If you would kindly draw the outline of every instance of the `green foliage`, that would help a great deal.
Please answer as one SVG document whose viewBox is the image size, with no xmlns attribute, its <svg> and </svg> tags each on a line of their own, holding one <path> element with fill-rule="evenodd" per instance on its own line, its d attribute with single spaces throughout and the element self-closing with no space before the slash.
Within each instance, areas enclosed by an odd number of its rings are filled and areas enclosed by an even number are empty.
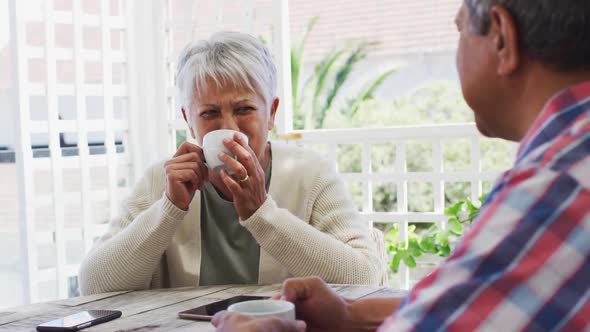
<svg viewBox="0 0 590 332">
<path fill-rule="evenodd" d="M 318 114 L 318 120 L 317 118 L 316 128 L 323 128 L 327 113 L 331 108 L 335 98 L 339 91 L 341 90 L 353 69 L 355 65 L 367 57 L 367 51 L 369 47 L 378 44 L 376 43 L 371 43 L 363 42 L 350 50 L 346 59 L 343 63 L 336 67 L 336 72 L 331 87 L 326 91 L 324 104 L 317 107 L 317 101 L 315 97 L 323 91 L 317 91 L 314 95 L 314 106 L 313 110 L 314 114 Z M 365 92 L 361 91 L 357 99 L 362 99 Z M 384 80 L 383 78 L 376 87 L 378 87 Z"/>
<path fill-rule="evenodd" d="M 294 119 L 294 129 L 301 129 L 324 128 L 326 119 L 330 113 L 334 113 L 334 102 L 345 85 L 356 65 L 366 58 L 369 50 L 379 43 L 365 41 L 349 46 L 340 47 L 327 54 L 315 67 L 311 76 L 307 79 L 305 84 L 301 84 L 304 50 L 307 37 L 319 20 L 317 16 L 311 19 L 301 40 L 293 45 L 291 51 L 292 88 Z M 338 112 L 350 115 L 357 112 L 361 102 L 372 99 L 374 93 L 395 70 L 388 70 L 367 84 L 365 88 L 358 92 L 357 96 L 349 100 L 348 105 Z"/>
<path fill-rule="evenodd" d="M 447 223 L 448 228 L 442 229 L 435 225 L 430 226 L 426 231 L 418 232 L 415 225 L 408 226 L 408 241 L 399 243 L 399 225 L 397 224 L 390 230 L 385 235 L 388 251 L 392 256 L 390 267 L 396 273 L 399 269 L 400 261 L 410 268 L 416 267 L 416 259 L 424 254 L 435 254 L 442 257 L 446 257 L 450 255 L 451 251 L 451 244 L 464 233 L 466 226 L 470 224 L 476 218 L 482 203 L 485 199 L 485 195 L 480 198 L 477 206 L 468 199 L 459 201 L 445 209 L 444 213 L 449 217 Z"/>
<path fill-rule="evenodd" d="M 362 102 L 372 99 L 375 91 L 380 86 L 381 86 L 386 79 L 397 71 L 397 69 L 391 69 L 378 76 L 374 81 L 369 83 L 354 99 L 349 100 L 349 105 L 347 113 L 349 117 L 355 116 L 359 110 Z"/>
<path fill-rule="evenodd" d="M 315 67 L 313 80 L 315 84 L 313 92 L 311 113 L 309 110 L 306 114 L 306 128 L 314 127 L 315 128 L 322 128 L 325 117 L 327 111 L 326 107 L 330 107 L 332 100 L 326 100 L 323 104 L 320 100 L 320 96 L 322 96 L 327 88 L 328 81 L 328 77 L 339 58 L 346 52 L 345 48 L 331 53 L 327 56 Z M 332 88 L 332 92 L 335 93 L 341 88 L 341 85 L 336 85 Z M 310 123 L 313 121 L 313 117 L 321 118 L 321 122 L 318 120 L 316 124 Z"/>
<path fill-rule="evenodd" d="M 458 84 L 447 81 L 430 81 L 417 86 L 414 90 L 391 101 L 371 98 L 357 102 L 358 110 L 354 112 L 329 112 L 322 128 L 359 128 L 393 126 L 473 122 L 473 113 L 464 101 Z"/>
</svg>

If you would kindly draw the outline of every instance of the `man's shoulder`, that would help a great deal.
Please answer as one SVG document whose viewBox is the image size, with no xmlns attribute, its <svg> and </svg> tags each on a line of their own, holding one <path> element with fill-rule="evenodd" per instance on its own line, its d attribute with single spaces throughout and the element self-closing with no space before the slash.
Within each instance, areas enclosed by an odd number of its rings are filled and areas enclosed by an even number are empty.
<svg viewBox="0 0 590 332">
<path fill-rule="evenodd" d="M 589 162 L 590 154 L 590 112 L 575 120 L 550 141 L 538 147 L 516 165 L 516 168 L 540 167 L 549 168 L 558 172 L 563 172 L 568 170 L 580 163 L 585 163 Z"/>
<path fill-rule="evenodd" d="M 590 193 L 590 144 L 590 120 L 581 120 L 574 123 L 549 142 L 532 151 L 527 158 L 521 160 L 511 169 L 505 173 L 498 186 L 491 197 L 501 197 L 502 204 L 510 206 L 513 211 L 519 211 L 524 213 L 535 206 L 546 204 L 557 206 L 570 202 L 581 193 Z"/>
</svg>

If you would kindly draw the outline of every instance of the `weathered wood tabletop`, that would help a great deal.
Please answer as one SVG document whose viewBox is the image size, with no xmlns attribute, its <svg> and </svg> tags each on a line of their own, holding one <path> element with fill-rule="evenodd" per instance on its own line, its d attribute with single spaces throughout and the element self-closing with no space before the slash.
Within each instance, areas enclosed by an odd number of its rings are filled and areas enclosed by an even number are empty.
<svg viewBox="0 0 590 332">
<path fill-rule="evenodd" d="M 242 286 L 228 285 L 191 288 L 184 288 L 118 292 L 94 295 L 46 303 L 41 303 L 10 309 L 0 310 L 0 331 L 35 331 L 35 326 L 41 323 L 73 314 L 80 311 L 92 309 L 117 310 L 122 311 L 122 316 L 115 320 L 82 330 L 85 331 L 148 332 L 173 331 L 214 331 L 213 326 L 208 322 L 191 321 L 178 318 L 178 312 L 237 295 L 254 295 L 271 296 L 277 294 L 280 289 L 280 285 L 259 286 Z M 355 299 L 377 297 L 403 296 L 406 292 L 388 288 L 364 286 L 332 285 L 336 292 L 345 297 Z"/>
</svg>

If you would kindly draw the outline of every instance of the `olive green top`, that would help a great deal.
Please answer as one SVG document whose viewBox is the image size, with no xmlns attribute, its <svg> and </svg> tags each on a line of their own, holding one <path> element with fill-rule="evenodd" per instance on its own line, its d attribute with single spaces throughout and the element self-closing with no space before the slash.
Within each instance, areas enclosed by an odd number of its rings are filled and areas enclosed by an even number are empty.
<svg viewBox="0 0 590 332">
<path fill-rule="evenodd" d="M 222 198 L 212 184 L 208 182 L 204 187 L 201 197 L 201 260 L 199 285 L 242 284 L 258 284 L 259 271 L 260 247 L 250 232 L 239 223 L 239 217 L 233 203 Z M 272 162 L 269 162 L 265 174 L 266 191 L 268 191 L 271 174 Z"/>
</svg>

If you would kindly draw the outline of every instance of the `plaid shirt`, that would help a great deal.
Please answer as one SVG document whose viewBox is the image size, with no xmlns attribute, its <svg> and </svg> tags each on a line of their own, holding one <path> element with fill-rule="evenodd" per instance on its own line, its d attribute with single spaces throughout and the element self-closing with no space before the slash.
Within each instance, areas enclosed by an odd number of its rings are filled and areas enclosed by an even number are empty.
<svg viewBox="0 0 590 332">
<path fill-rule="evenodd" d="M 471 230 L 456 247 L 452 255 L 433 272 L 415 286 L 399 309 L 380 327 L 379 332 L 409 331 L 590 331 L 590 80 L 560 92 L 548 102 L 520 145 L 516 163 L 512 169 L 504 173 L 490 194 Z"/>
</svg>

